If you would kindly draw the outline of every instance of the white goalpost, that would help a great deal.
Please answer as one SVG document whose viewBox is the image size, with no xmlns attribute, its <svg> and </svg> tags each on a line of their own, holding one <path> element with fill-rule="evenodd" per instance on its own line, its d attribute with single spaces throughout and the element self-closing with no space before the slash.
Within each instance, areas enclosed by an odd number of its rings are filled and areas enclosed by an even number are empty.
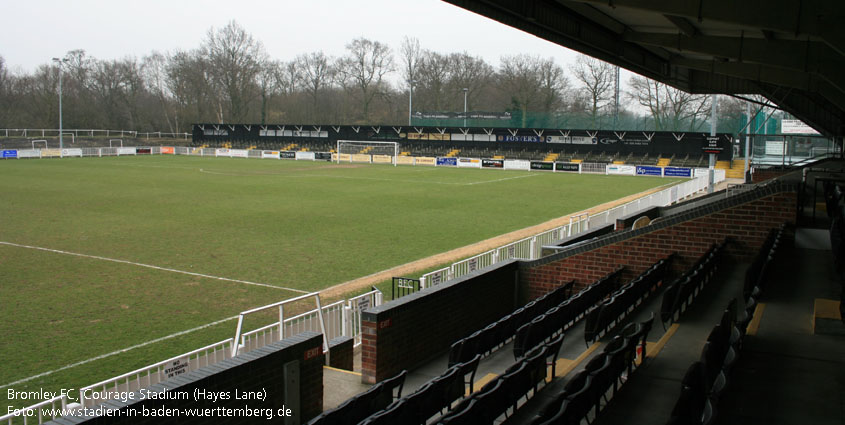
<svg viewBox="0 0 845 425">
<path fill-rule="evenodd" d="M 397 165 L 397 158 L 399 155 L 399 142 L 371 141 L 359 141 L 337 140 L 336 161 L 338 164 L 342 162 L 355 162 L 380 163 Z"/>
</svg>

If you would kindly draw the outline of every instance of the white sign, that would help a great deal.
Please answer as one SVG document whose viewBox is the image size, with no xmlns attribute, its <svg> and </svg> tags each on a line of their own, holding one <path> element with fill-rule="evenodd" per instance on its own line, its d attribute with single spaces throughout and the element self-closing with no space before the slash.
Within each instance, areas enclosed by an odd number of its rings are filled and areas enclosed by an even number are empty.
<svg viewBox="0 0 845 425">
<path fill-rule="evenodd" d="M 229 150 L 231 157 L 248 158 L 248 150 L 238 149 L 233 149 Z"/>
<path fill-rule="evenodd" d="M 803 134 L 816 135 L 820 134 L 816 130 L 799 120 L 793 120 L 783 119 L 781 122 L 781 134 Z"/>
<path fill-rule="evenodd" d="M 597 139 L 592 137 L 574 136 L 546 136 L 546 142 L 550 143 L 554 143 L 575 144 L 584 145 L 597 144 Z"/>
<path fill-rule="evenodd" d="M 135 155 L 136 153 L 136 148 L 134 147 L 119 147 L 121 148 L 117 148 L 117 155 Z"/>
<path fill-rule="evenodd" d="M 765 155 L 781 156 L 787 154 L 786 145 L 784 141 L 777 140 L 773 141 L 768 139 L 765 144 Z"/>
<path fill-rule="evenodd" d="M 17 153 L 17 157 L 20 158 L 36 158 L 40 157 L 40 150 L 34 149 L 30 149 L 32 150 L 18 150 Z"/>
<path fill-rule="evenodd" d="M 482 164 L 482 160 L 475 158 L 459 158 L 457 163 L 458 167 L 460 167 L 481 168 Z"/>
<path fill-rule="evenodd" d="M 215 156 L 220 157 L 229 157 L 231 156 L 230 151 L 231 150 L 223 148 L 219 148 L 215 150 Z"/>
<path fill-rule="evenodd" d="M 62 156 L 66 157 L 70 157 L 74 156 L 81 157 L 82 155 L 82 149 L 78 148 L 72 148 L 68 149 L 62 149 Z"/>
<path fill-rule="evenodd" d="M 507 160 L 507 158 L 504 162 L 504 169 L 530 170 L 530 161 L 524 160 Z"/>
<path fill-rule="evenodd" d="M 316 156 L 314 152 L 305 152 L 297 151 L 295 155 L 295 159 L 300 160 L 315 160 Z"/>
<path fill-rule="evenodd" d="M 279 159 L 279 151 L 263 151 L 262 154 L 262 158 L 266 158 Z"/>
<path fill-rule="evenodd" d="M 171 379 L 176 376 L 187 373 L 189 370 L 189 359 L 186 357 L 174 360 L 163 365 L 160 371 L 161 376 L 161 380 Z"/>
<path fill-rule="evenodd" d="M 636 171 L 636 167 L 628 165 L 618 165 L 614 164 L 612 165 L 608 165 L 606 169 L 607 174 L 624 175 L 635 175 Z"/>
</svg>

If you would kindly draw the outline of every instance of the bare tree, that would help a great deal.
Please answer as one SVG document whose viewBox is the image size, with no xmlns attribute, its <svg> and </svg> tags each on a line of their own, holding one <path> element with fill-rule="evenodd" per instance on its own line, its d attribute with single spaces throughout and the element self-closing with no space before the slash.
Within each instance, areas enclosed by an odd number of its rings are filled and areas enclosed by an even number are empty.
<svg viewBox="0 0 845 425">
<path fill-rule="evenodd" d="M 594 128 L 600 127 L 600 115 L 602 115 L 604 109 L 613 98 L 615 70 L 613 66 L 607 63 L 591 57 L 583 55 L 579 55 L 576 60 L 575 64 L 570 67 L 574 77 L 578 83 L 581 94 L 585 98 L 589 109 L 587 111 Z"/>
<path fill-rule="evenodd" d="M 458 106 L 463 106 L 463 89 L 467 89 L 466 96 L 468 110 L 472 110 L 477 101 L 483 97 L 486 88 L 490 86 L 494 72 L 493 67 L 485 62 L 483 58 L 471 56 L 466 52 L 454 53 L 449 56 L 450 65 L 449 92 L 453 93 Z"/>
<path fill-rule="evenodd" d="M 228 111 L 229 120 L 233 122 L 242 122 L 247 116 L 250 102 L 257 97 L 258 92 L 255 82 L 267 58 L 264 48 L 262 43 L 254 38 L 234 21 L 230 21 L 226 26 L 218 30 L 210 29 L 203 43 L 201 50 L 209 62 L 210 66 L 209 70 L 215 87 L 219 93 L 218 104 L 218 119 L 221 123 L 224 118 L 223 105 L 225 101 Z"/>
<path fill-rule="evenodd" d="M 443 111 L 445 104 L 446 93 L 449 76 L 451 69 L 451 64 L 448 56 L 430 51 L 425 51 L 417 72 L 417 85 L 415 91 L 415 95 L 418 100 L 418 104 L 420 108 L 427 109 L 434 111 Z"/>
<path fill-rule="evenodd" d="M 565 77 L 563 71 L 551 58 L 543 59 L 538 56 L 521 54 L 522 55 L 506 56 L 501 59 L 501 65 L 497 76 L 501 91 L 510 101 L 510 107 L 521 112 L 521 125 L 524 127 L 528 125 L 528 112 L 541 112 L 547 117 L 554 115 L 561 107 L 563 103 L 564 90 L 568 87 L 568 81 Z M 532 124 L 546 124 L 547 120 Z"/>
<path fill-rule="evenodd" d="M 710 95 L 694 95 L 671 87 L 657 81 L 640 76 L 632 76 L 629 82 L 628 97 L 642 106 L 648 109 L 655 125 L 655 130 L 670 131 L 679 131 L 685 129 L 692 131 L 698 130 L 706 121 L 710 108 Z"/>
<path fill-rule="evenodd" d="M 387 84 L 384 77 L 392 71 L 394 66 L 392 54 L 388 46 L 377 41 L 372 41 L 365 38 L 358 38 L 347 44 L 347 55 L 340 59 L 337 63 L 338 80 L 343 87 L 355 93 L 359 98 L 362 110 L 360 116 L 364 122 L 370 121 L 370 112 L 373 101 L 379 93 L 385 91 Z"/>
<path fill-rule="evenodd" d="M 423 59 L 423 52 L 420 46 L 419 40 L 417 38 L 405 36 L 400 45 L 400 54 L 402 62 L 402 76 L 407 88 L 410 87 L 412 81 L 418 80 L 417 70 Z"/>
<path fill-rule="evenodd" d="M 159 107 L 160 112 L 163 116 L 169 132 L 178 132 L 178 127 L 172 109 L 172 95 L 167 86 L 167 58 L 164 54 L 154 51 L 152 54 L 144 58 L 141 67 L 144 79 L 146 83 L 147 89 L 155 98 Z"/>
<path fill-rule="evenodd" d="M 331 85 L 333 77 L 334 70 L 330 65 L 330 59 L 321 51 L 299 56 L 295 61 L 301 74 L 302 87 L 310 98 L 311 102 L 311 106 L 308 116 L 312 121 L 321 115 L 318 106 L 318 102 L 321 92 Z"/>
</svg>

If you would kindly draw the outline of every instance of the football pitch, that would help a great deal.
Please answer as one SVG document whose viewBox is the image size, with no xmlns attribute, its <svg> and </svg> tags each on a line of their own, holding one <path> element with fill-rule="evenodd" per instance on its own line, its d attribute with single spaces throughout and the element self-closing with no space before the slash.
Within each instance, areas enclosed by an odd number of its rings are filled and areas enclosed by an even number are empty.
<svg viewBox="0 0 845 425">
<path fill-rule="evenodd" d="M 6 401 L 6 388 L 27 391 L 79 388 L 232 336 L 238 312 L 324 288 L 568 214 L 675 181 L 665 178 L 402 166 L 339 164 L 323 162 L 157 156 L 153 157 L 88 158 L 0 161 L 0 309 L 4 319 L 0 325 L 0 407 L 29 405 L 39 400 Z"/>
</svg>

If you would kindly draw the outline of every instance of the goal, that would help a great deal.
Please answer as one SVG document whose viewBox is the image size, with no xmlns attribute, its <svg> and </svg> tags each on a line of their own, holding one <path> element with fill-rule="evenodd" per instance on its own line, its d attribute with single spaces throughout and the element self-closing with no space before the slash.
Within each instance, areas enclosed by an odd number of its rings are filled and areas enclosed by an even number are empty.
<svg viewBox="0 0 845 425">
<path fill-rule="evenodd" d="M 399 152 L 399 142 L 359 141 L 337 140 L 336 159 L 337 163 L 344 162 L 356 162 L 381 163 L 397 165 L 397 159 Z"/>
</svg>

